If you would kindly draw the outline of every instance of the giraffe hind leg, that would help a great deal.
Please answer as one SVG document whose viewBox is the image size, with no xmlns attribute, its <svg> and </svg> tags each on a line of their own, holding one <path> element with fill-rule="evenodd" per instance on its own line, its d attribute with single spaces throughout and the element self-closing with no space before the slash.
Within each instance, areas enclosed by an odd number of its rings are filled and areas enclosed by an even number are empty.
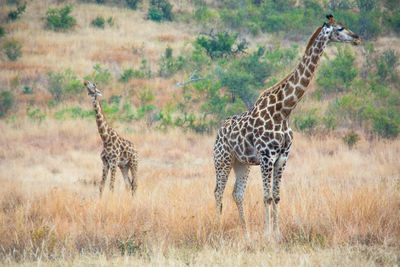
<svg viewBox="0 0 400 267">
<path fill-rule="evenodd" d="M 131 186 L 131 181 L 129 177 L 129 170 L 128 166 L 120 166 L 120 169 L 122 173 L 125 183 L 125 186 L 127 190 L 129 190 Z"/>
<path fill-rule="evenodd" d="M 103 169 L 102 178 L 100 182 L 100 186 L 99 189 L 100 193 L 100 197 L 101 197 L 104 189 L 104 187 L 107 177 L 109 169 L 109 167 L 107 163 L 103 163 Z"/>
<path fill-rule="evenodd" d="M 219 216 L 222 212 L 222 200 L 224 191 L 228 178 L 230 172 L 232 167 L 232 157 L 231 153 L 226 151 L 223 153 L 215 153 L 216 149 L 214 149 L 214 165 L 216 172 L 216 186 L 214 192 L 214 194 L 216 202 L 216 212 Z"/>
<path fill-rule="evenodd" d="M 246 164 L 244 164 L 236 160 L 235 160 L 233 164 L 233 167 L 236 179 L 234 187 L 232 194 L 237 206 L 241 223 L 245 233 L 247 234 L 246 224 L 243 207 L 243 203 L 245 191 L 247 184 L 250 167 Z"/>
<path fill-rule="evenodd" d="M 137 188 L 137 160 L 135 156 L 131 161 L 130 164 L 130 168 L 129 166 L 131 173 L 132 178 L 131 181 L 131 189 L 132 195 L 134 194 Z"/>
<path fill-rule="evenodd" d="M 111 164 L 110 169 L 111 173 L 110 184 L 110 191 L 113 192 L 114 190 L 115 175 L 116 173 L 116 164 Z"/>
</svg>

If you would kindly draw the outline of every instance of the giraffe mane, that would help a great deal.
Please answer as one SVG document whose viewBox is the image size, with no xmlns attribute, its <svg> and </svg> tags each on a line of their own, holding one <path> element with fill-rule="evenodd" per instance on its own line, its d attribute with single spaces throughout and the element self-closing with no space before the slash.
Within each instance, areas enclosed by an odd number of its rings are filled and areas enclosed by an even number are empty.
<svg viewBox="0 0 400 267">
<path fill-rule="evenodd" d="M 276 88 L 280 86 L 283 83 L 294 73 L 295 69 L 293 71 L 288 74 L 279 82 L 267 89 L 263 92 L 260 94 L 259 98 L 266 95 Z M 321 26 L 317 28 L 309 40 L 305 50 L 305 54 L 306 54 L 308 50 L 314 42 L 323 27 Z"/>
</svg>

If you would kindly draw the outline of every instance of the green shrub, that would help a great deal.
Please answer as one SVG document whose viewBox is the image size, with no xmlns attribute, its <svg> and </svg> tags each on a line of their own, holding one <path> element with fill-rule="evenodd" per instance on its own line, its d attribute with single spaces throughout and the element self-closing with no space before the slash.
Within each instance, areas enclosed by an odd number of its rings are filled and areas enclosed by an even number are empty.
<svg viewBox="0 0 400 267">
<path fill-rule="evenodd" d="M 30 106 L 28 106 L 26 110 L 28 116 L 31 121 L 36 122 L 41 122 L 45 119 L 46 115 L 44 112 L 42 112 L 40 108 L 33 108 Z"/>
<path fill-rule="evenodd" d="M 180 56 L 176 58 L 173 57 L 173 52 L 172 48 L 168 47 L 167 47 L 165 51 L 165 52 L 164 56 L 162 56 L 160 64 L 160 68 L 159 73 L 161 77 L 170 77 L 176 73 L 184 67 L 185 63 L 185 59 L 181 56 Z"/>
<path fill-rule="evenodd" d="M 134 68 L 125 69 L 118 80 L 120 82 L 124 83 L 128 83 L 131 79 L 136 78 L 150 78 L 152 75 L 151 71 L 147 66 L 147 62 L 144 58 L 142 61 L 142 64 L 139 70 L 135 70 Z"/>
<path fill-rule="evenodd" d="M 55 8 L 49 8 L 46 13 L 46 20 L 47 28 L 57 31 L 65 31 L 69 29 L 75 25 L 76 23 L 76 19 L 69 14 L 72 12 L 72 4 L 69 4 L 59 9 Z"/>
<path fill-rule="evenodd" d="M 85 89 L 80 80 L 74 74 L 71 69 L 67 69 L 64 73 L 60 72 L 56 73 L 50 72 L 48 73 L 49 83 L 49 87 L 48 89 L 55 101 L 59 102 L 60 101 L 67 97 L 81 94 Z"/>
<path fill-rule="evenodd" d="M 8 14 L 8 18 L 10 21 L 14 21 L 18 19 L 19 19 L 20 15 L 24 13 L 26 9 L 26 5 L 28 4 L 24 3 L 24 5 L 20 6 L 18 6 L 16 10 L 11 10 Z"/>
<path fill-rule="evenodd" d="M 13 106 L 14 106 L 15 102 L 13 92 L 4 90 L 0 92 L 0 118 L 1 118 L 5 117 Z"/>
<path fill-rule="evenodd" d="M 3 26 L 1 24 L 0 27 L 0 38 L 4 37 L 6 33 L 6 32 Z"/>
<path fill-rule="evenodd" d="M 400 131 L 400 119 L 398 111 L 397 111 L 393 108 L 381 108 L 378 113 L 374 116 L 373 121 L 372 132 L 377 133 L 380 137 L 387 138 L 395 138 L 399 135 Z"/>
<path fill-rule="evenodd" d="M 24 88 L 23 94 L 34 94 L 34 93 L 28 85 L 25 85 Z"/>
<path fill-rule="evenodd" d="M 173 7 L 168 0 L 151 0 L 150 2 L 150 6 L 149 8 L 147 17 L 152 20 L 158 22 L 164 21 L 165 20 L 172 21 L 173 19 L 172 7 Z"/>
<path fill-rule="evenodd" d="M 400 10 L 397 10 L 397 11 L 392 14 L 394 15 L 389 16 L 389 24 L 395 34 L 396 33 L 398 36 L 400 33 Z"/>
<path fill-rule="evenodd" d="M 104 68 L 102 68 L 100 64 L 97 64 L 93 66 L 93 72 L 90 74 L 84 77 L 85 80 L 88 80 L 96 83 L 101 86 L 108 85 L 111 79 L 111 74 L 108 69 Z"/>
<path fill-rule="evenodd" d="M 357 144 L 357 143 L 360 139 L 359 135 L 353 131 L 347 133 L 342 139 L 347 146 L 351 149 L 353 148 L 353 146 Z"/>
<path fill-rule="evenodd" d="M 397 82 L 398 77 L 398 73 L 396 70 L 399 64 L 399 55 L 396 51 L 392 49 L 388 49 L 383 52 L 380 57 L 378 61 L 376 62 L 377 72 L 380 82 L 383 82 L 388 79 L 392 82 Z"/>
<path fill-rule="evenodd" d="M 316 114 L 317 110 L 318 109 L 310 109 L 304 116 L 300 116 L 300 115 L 294 117 L 294 125 L 296 129 L 309 135 L 310 135 L 314 134 L 317 126 L 319 125 L 320 121 L 320 117 Z"/>
<path fill-rule="evenodd" d="M 194 13 L 194 17 L 198 22 L 207 23 L 211 23 L 215 22 L 218 17 L 218 13 L 214 10 L 209 9 L 207 5 L 205 3 L 198 8 L 196 9 Z"/>
<path fill-rule="evenodd" d="M 138 4 L 142 2 L 142 0 L 125 0 L 127 6 L 132 9 L 135 10 L 136 10 Z"/>
<path fill-rule="evenodd" d="M 215 34 L 211 30 L 209 34 L 202 34 L 196 39 L 195 43 L 199 45 L 204 48 L 208 56 L 212 59 L 217 58 L 225 57 L 229 55 L 235 55 L 244 52 L 248 44 L 246 40 L 239 41 L 237 40 L 238 36 L 237 34 L 230 34 L 227 32 L 219 32 Z"/>
<path fill-rule="evenodd" d="M 217 75 L 221 82 L 221 86 L 228 88 L 228 92 L 232 94 L 233 98 L 238 97 L 247 107 L 251 106 L 258 95 L 260 90 L 263 86 L 266 78 L 272 74 L 272 66 L 269 62 L 262 58 L 264 54 L 265 49 L 261 46 L 259 49 L 251 54 L 238 59 L 233 60 L 231 64 L 227 67 L 226 71 L 217 71 Z"/>
<path fill-rule="evenodd" d="M 18 58 L 22 56 L 22 45 L 19 41 L 15 40 L 9 40 L 3 44 L 3 49 L 8 58 L 12 61 L 16 61 Z"/>
<path fill-rule="evenodd" d="M 161 12 L 157 7 L 151 6 L 150 7 L 147 15 L 148 19 L 149 19 L 153 21 L 160 22 L 163 20 L 163 16 Z"/>
<path fill-rule="evenodd" d="M 115 22 L 114 18 L 113 17 L 109 17 L 107 20 L 107 22 L 110 27 L 114 26 Z"/>
<path fill-rule="evenodd" d="M 357 67 L 354 63 L 355 57 L 347 45 L 345 48 L 337 47 L 338 54 L 334 60 L 331 60 L 324 64 L 320 67 L 316 81 L 317 83 L 325 93 L 338 92 L 348 91 L 353 81 L 356 77 L 358 73 Z"/>
<path fill-rule="evenodd" d="M 71 107 L 64 109 L 58 111 L 54 113 L 54 117 L 57 119 L 63 119 L 70 118 L 74 119 L 81 118 L 92 118 L 94 115 L 94 111 L 93 109 L 85 110 L 87 111 L 84 110 L 79 106 L 75 107 Z"/>
<path fill-rule="evenodd" d="M 105 25 L 105 20 L 103 16 L 98 16 L 90 22 L 92 26 L 104 29 Z"/>
</svg>

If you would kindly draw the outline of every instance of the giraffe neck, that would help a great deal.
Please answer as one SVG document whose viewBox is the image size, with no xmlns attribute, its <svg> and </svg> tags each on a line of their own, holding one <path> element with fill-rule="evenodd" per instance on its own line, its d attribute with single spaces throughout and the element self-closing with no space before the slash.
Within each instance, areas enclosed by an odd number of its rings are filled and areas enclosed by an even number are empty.
<svg viewBox="0 0 400 267">
<path fill-rule="evenodd" d="M 99 133 L 103 142 L 107 142 L 109 138 L 109 130 L 110 128 L 103 112 L 101 105 L 94 96 L 92 100 L 96 118 L 96 121 L 98 128 Z"/>
<path fill-rule="evenodd" d="M 303 57 L 294 70 L 281 81 L 270 89 L 268 89 L 262 94 L 260 98 L 264 97 L 266 101 L 258 101 L 262 106 L 264 102 L 268 102 L 268 106 L 274 105 L 273 112 L 280 112 L 285 120 L 291 112 L 302 98 L 309 85 L 324 50 L 329 41 L 325 27 L 319 27 L 310 39 Z"/>
</svg>

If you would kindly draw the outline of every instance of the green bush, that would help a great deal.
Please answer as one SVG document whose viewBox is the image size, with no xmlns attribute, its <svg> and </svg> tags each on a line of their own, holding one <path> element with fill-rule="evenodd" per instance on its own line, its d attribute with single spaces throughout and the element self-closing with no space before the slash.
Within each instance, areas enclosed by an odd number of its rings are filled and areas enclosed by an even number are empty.
<svg viewBox="0 0 400 267">
<path fill-rule="evenodd" d="M 22 45 L 19 41 L 15 40 L 9 40 L 3 44 L 3 49 L 8 58 L 12 61 L 16 61 L 18 58 L 22 56 Z"/>
<path fill-rule="evenodd" d="M 48 73 L 49 83 L 49 87 L 48 89 L 55 101 L 59 102 L 60 101 L 67 97 L 81 94 L 85 89 L 80 80 L 74 74 L 71 69 L 67 69 L 64 73 L 60 72 L 56 73 L 50 72 Z"/>
<path fill-rule="evenodd" d="M 211 23 L 215 22 L 218 17 L 218 13 L 214 10 L 209 9 L 207 5 L 205 4 L 203 4 L 195 10 L 194 15 L 194 19 L 195 17 L 196 21 L 204 23 Z"/>
<path fill-rule="evenodd" d="M 0 92 L 0 118 L 1 118 L 5 117 L 13 106 L 14 106 L 15 102 L 13 92 L 4 90 Z"/>
<path fill-rule="evenodd" d="M 24 3 L 24 5 L 20 6 L 18 6 L 16 10 L 11 10 L 8 14 L 8 18 L 10 21 L 14 21 L 18 19 L 19 19 L 20 15 L 24 13 L 26 9 L 26 5 L 28 4 Z"/>
<path fill-rule="evenodd" d="M 0 38 L 5 36 L 6 32 L 3 26 L 1 24 L 0 26 Z"/>
<path fill-rule="evenodd" d="M 343 48 L 339 47 L 336 48 L 338 53 L 335 59 L 329 61 L 321 66 L 318 72 L 318 76 L 316 80 L 317 83 L 325 93 L 337 92 L 341 92 L 348 91 L 353 81 L 356 77 L 358 73 L 357 67 L 354 63 L 355 57 L 347 45 Z"/>
<path fill-rule="evenodd" d="M 103 16 L 98 16 L 90 22 L 92 26 L 104 29 L 105 25 L 105 20 Z"/>
<path fill-rule="evenodd" d="M 229 55 L 234 55 L 242 53 L 246 50 L 248 44 L 246 40 L 239 41 L 237 40 L 238 36 L 237 34 L 230 34 L 227 32 L 219 32 L 215 34 L 211 30 L 209 34 L 202 34 L 196 39 L 195 43 L 199 45 L 204 48 L 208 56 L 213 59 L 218 58 L 225 57 Z"/>
<path fill-rule="evenodd" d="M 134 68 L 125 69 L 118 80 L 120 82 L 124 83 L 128 83 L 131 79 L 136 78 L 142 78 L 140 79 L 146 78 L 150 78 L 152 75 L 150 68 L 148 68 L 147 63 L 147 62 L 144 58 L 142 61 L 142 64 L 139 70 L 135 70 Z"/>
<path fill-rule="evenodd" d="M 114 26 L 115 22 L 114 18 L 113 17 L 109 17 L 107 20 L 107 22 L 110 27 Z"/>
<path fill-rule="evenodd" d="M 158 22 L 164 21 L 165 20 L 172 21 L 173 19 L 172 7 L 173 7 L 169 1 L 170 0 L 151 0 L 150 2 L 150 6 L 149 8 L 147 17 L 152 20 Z"/>
<path fill-rule="evenodd" d="M 392 49 L 389 49 L 384 51 L 381 55 L 379 59 L 376 63 L 377 69 L 377 74 L 381 83 L 389 79 L 392 83 L 398 82 L 397 81 L 398 77 L 398 73 L 396 69 L 399 65 L 399 55 L 396 51 Z"/>
<path fill-rule="evenodd" d="M 304 116 L 298 115 L 299 116 L 294 116 L 294 125 L 296 129 L 309 135 L 311 135 L 315 133 L 316 129 L 320 122 L 320 117 L 315 113 L 317 113 L 317 109 L 310 109 Z"/>
<path fill-rule="evenodd" d="M 40 108 L 33 108 L 30 106 L 28 106 L 26 110 L 28 116 L 31 121 L 36 122 L 41 122 L 46 118 L 46 114 L 43 112 L 42 112 Z"/>
<path fill-rule="evenodd" d="M 134 10 L 136 10 L 138 4 L 142 2 L 142 0 L 124 0 L 126 1 L 126 5 L 130 8 Z"/>
<path fill-rule="evenodd" d="M 47 26 L 47 28 L 57 31 L 65 31 L 73 27 L 76 23 L 76 19 L 69 14 L 72 12 L 72 4 L 69 4 L 59 9 L 55 8 L 49 8 L 46 13 L 46 18 L 45 18 Z"/>
<path fill-rule="evenodd" d="M 25 85 L 24 88 L 23 94 L 34 94 L 34 93 L 31 88 L 27 85 Z"/>
<path fill-rule="evenodd" d="M 226 71 L 217 71 L 217 74 L 221 82 L 221 86 L 228 88 L 228 92 L 232 94 L 233 98 L 238 97 L 249 108 L 260 93 L 260 88 L 263 87 L 265 79 L 271 75 L 272 71 L 272 64 L 267 61 L 263 58 L 265 48 L 259 46 L 259 49 L 251 54 L 238 59 L 233 60 L 231 64 L 227 67 Z"/>
<path fill-rule="evenodd" d="M 108 85 L 112 77 L 111 78 L 111 74 L 108 69 L 104 68 L 102 68 L 100 64 L 97 64 L 93 66 L 93 72 L 90 74 L 84 77 L 85 80 L 88 80 L 96 83 L 101 86 Z"/>
<path fill-rule="evenodd" d="M 372 130 L 373 132 L 378 134 L 380 137 L 387 138 L 395 138 L 399 135 L 400 131 L 400 119 L 399 114 L 397 109 L 397 112 L 394 108 L 386 107 L 387 108 L 382 107 L 375 115 L 373 119 L 373 123 Z"/>
<path fill-rule="evenodd" d="M 173 57 L 173 52 L 172 48 L 168 47 L 167 47 L 165 51 L 165 52 L 164 56 L 162 56 L 160 64 L 160 68 L 159 73 L 161 77 L 170 77 L 176 73 L 184 67 L 185 63 L 185 59 L 181 56 L 180 56 L 176 58 Z"/>
<path fill-rule="evenodd" d="M 347 133 L 342 139 L 347 146 L 351 149 L 353 148 L 353 146 L 357 144 L 357 143 L 360 139 L 359 135 L 353 131 Z"/>
<path fill-rule="evenodd" d="M 92 118 L 94 115 L 94 111 L 93 109 L 85 110 L 87 111 L 84 110 L 79 106 L 75 107 L 71 107 L 64 109 L 58 111 L 54 113 L 54 117 L 57 119 L 61 119 L 72 118 L 74 119 L 79 118 L 88 118 L 86 117 Z"/>
</svg>

